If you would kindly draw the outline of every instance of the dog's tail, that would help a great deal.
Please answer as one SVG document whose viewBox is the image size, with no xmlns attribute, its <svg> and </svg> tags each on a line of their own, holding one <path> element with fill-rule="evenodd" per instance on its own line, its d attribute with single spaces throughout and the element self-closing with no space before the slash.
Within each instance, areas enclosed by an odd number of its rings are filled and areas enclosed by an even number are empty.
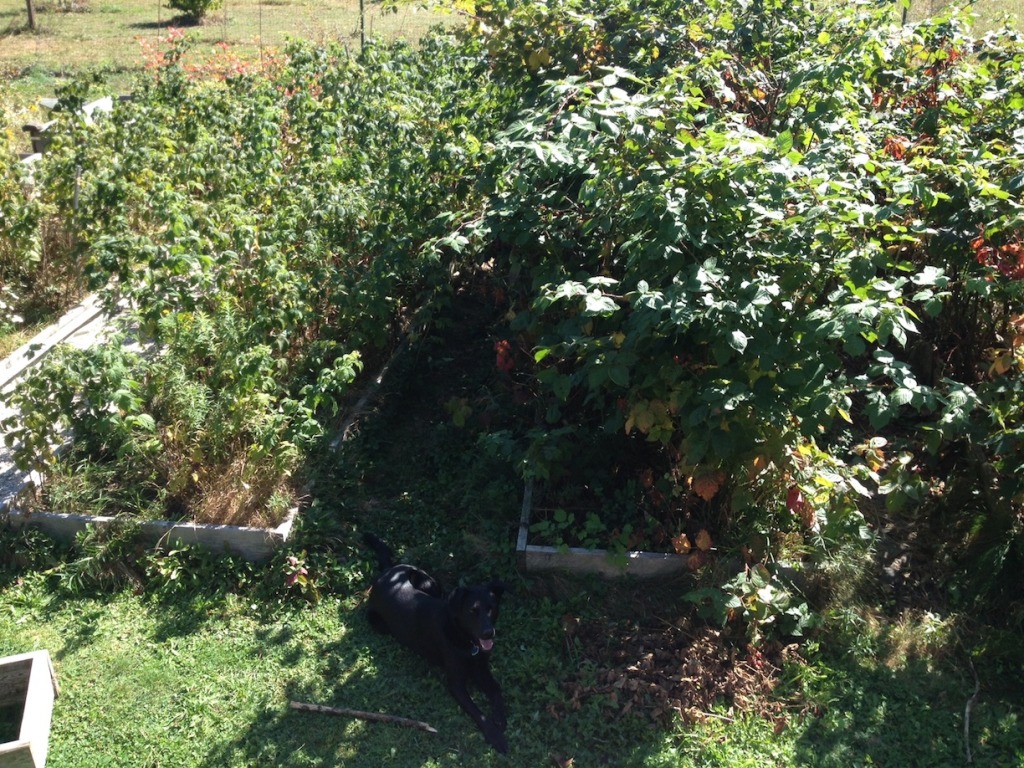
<svg viewBox="0 0 1024 768">
<path fill-rule="evenodd" d="M 369 533 L 364 533 L 363 538 L 364 542 L 376 553 L 378 560 L 380 570 L 384 571 L 393 566 L 393 554 L 390 548 L 379 538 L 373 534 Z"/>
</svg>

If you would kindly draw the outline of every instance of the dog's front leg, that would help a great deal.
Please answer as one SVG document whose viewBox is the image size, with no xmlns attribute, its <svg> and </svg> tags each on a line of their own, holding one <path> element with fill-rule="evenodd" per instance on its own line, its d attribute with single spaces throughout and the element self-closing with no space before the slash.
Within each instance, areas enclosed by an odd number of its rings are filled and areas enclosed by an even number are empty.
<svg viewBox="0 0 1024 768">
<path fill-rule="evenodd" d="M 500 730 L 504 731 L 507 724 L 507 712 L 501 689 L 486 663 L 480 663 L 474 668 L 473 679 L 475 684 L 485 695 L 490 703 L 491 711 L 491 720 Z"/>
<path fill-rule="evenodd" d="M 449 669 L 446 676 L 449 691 L 458 704 L 477 725 L 490 745 L 500 753 L 506 754 L 508 750 L 508 744 L 503 732 L 504 728 L 504 721 L 500 725 L 495 718 L 488 719 L 472 699 L 469 692 L 468 685 L 469 680 L 464 669 L 453 670 Z"/>
</svg>

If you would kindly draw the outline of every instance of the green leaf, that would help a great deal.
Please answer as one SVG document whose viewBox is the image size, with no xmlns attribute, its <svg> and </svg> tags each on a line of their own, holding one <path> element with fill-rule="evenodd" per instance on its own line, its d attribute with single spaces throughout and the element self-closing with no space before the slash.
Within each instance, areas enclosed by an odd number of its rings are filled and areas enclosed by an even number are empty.
<svg viewBox="0 0 1024 768">
<path fill-rule="evenodd" d="M 776 136 L 775 141 L 775 149 L 782 155 L 788 155 L 793 148 L 794 144 L 794 139 L 791 131 L 786 130 Z"/>
<path fill-rule="evenodd" d="M 748 345 L 748 338 L 741 330 L 733 330 L 729 337 L 729 345 L 738 352 L 743 353 Z"/>
<path fill-rule="evenodd" d="M 615 385 L 625 388 L 629 386 L 630 374 L 629 368 L 625 365 L 620 364 L 608 366 L 607 372 L 608 378 Z"/>
<path fill-rule="evenodd" d="M 572 387 L 572 377 L 562 374 L 555 377 L 551 383 L 552 389 L 556 397 L 563 402 L 567 401 Z"/>
<path fill-rule="evenodd" d="M 139 414 L 128 420 L 136 427 L 147 432 L 154 432 L 156 428 L 156 423 L 153 417 L 148 414 Z"/>
<path fill-rule="evenodd" d="M 914 394 L 912 390 L 903 387 L 899 387 L 893 392 L 889 399 L 891 404 L 895 406 L 903 406 L 909 404 L 913 399 Z"/>
<path fill-rule="evenodd" d="M 596 290 L 586 295 L 586 313 L 594 315 L 605 315 L 613 313 L 619 308 L 614 300 Z"/>
</svg>

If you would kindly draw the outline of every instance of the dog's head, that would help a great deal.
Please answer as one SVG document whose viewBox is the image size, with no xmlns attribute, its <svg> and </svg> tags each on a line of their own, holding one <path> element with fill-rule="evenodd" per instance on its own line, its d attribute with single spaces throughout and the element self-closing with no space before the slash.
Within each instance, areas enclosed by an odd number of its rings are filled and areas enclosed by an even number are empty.
<svg viewBox="0 0 1024 768">
<path fill-rule="evenodd" d="M 448 598 L 449 610 L 459 628 L 469 636 L 473 644 L 470 653 L 475 654 L 480 651 L 489 652 L 493 648 L 495 633 L 495 624 L 498 616 L 500 600 L 506 589 L 503 583 L 496 581 L 486 585 L 456 588 Z"/>
</svg>

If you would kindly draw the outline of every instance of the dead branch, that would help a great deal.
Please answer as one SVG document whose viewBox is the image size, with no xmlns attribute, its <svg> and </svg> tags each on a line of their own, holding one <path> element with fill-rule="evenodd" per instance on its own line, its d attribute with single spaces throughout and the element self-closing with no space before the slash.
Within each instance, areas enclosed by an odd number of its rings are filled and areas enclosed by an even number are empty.
<svg viewBox="0 0 1024 768">
<path fill-rule="evenodd" d="M 430 733 L 437 733 L 436 729 L 424 722 L 402 717 L 385 714 L 322 705 L 291 701 L 290 707 L 297 710 L 352 717 L 368 721 L 388 723 L 417 729 Z"/>
</svg>

